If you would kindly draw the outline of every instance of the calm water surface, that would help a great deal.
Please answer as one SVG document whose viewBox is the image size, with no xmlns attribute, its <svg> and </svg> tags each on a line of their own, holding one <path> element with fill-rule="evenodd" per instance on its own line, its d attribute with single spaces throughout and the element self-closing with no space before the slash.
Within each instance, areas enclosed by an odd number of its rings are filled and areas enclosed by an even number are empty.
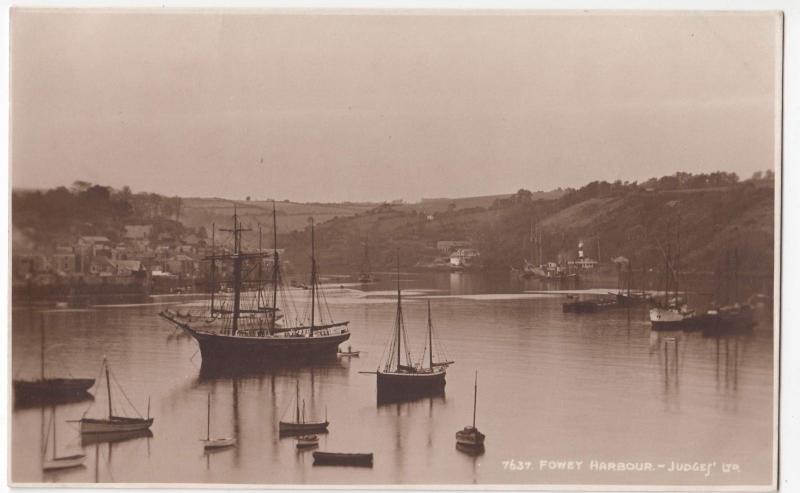
<svg viewBox="0 0 800 493">
<path fill-rule="evenodd" d="M 200 311 L 200 302 L 159 300 L 160 304 L 45 311 L 48 331 L 48 367 L 54 373 L 70 372 L 76 376 L 97 376 L 104 354 L 131 403 L 143 414 L 151 397 L 152 436 L 82 445 L 74 418 L 101 415 L 108 405 L 104 389 L 92 389 L 96 400 L 57 406 L 58 453 L 64 455 L 81 450 L 88 456 L 84 467 L 58 473 L 42 473 L 42 443 L 51 408 L 13 409 L 11 455 L 14 482 L 139 482 L 313 484 L 358 483 L 548 484 L 567 483 L 650 484 L 765 484 L 771 481 L 773 420 L 773 337 L 770 320 L 762 320 L 751 334 L 707 339 L 700 333 L 652 333 L 645 308 L 584 315 L 561 312 L 564 295 L 536 293 L 544 287 L 483 274 L 409 274 L 404 280 L 406 325 L 411 346 L 418 356 L 424 345 L 426 300 L 431 299 L 434 325 L 454 365 L 448 370 L 446 396 L 399 404 L 377 406 L 375 376 L 357 373 L 376 369 L 392 329 L 395 306 L 391 281 L 377 283 L 366 292 L 354 285 L 326 285 L 326 295 L 335 318 L 351 320 L 351 347 L 362 351 L 360 357 L 302 369 L 285 368 L 232 378 L 200 376 L 200 356 L 196 343 L 156 316 L 164 307 Z M 278 420 L 290 417 L 297 380 L 309 415 L 330 418 L 329 434 L 321 435 L 319 450 L 375 453 L 373 469 L 313 466 L 311 452 L 297 452 L 293 438 L 279 438 Z M 13 372 L 16 378 L 35 377 L 39 367 L 39 310 L 13 310 Z M 650 462 L 654 464 L 716 462 L 710 477 L 701 472 L 608 472 L 589 470 L 591 460 Z M 485 455 L 473 458 L 456 450 L 454 432 L 471 422 L 473 374 L 479 370 L 477 425 L 487 435 Z M 238 447 L 208 455 L 203 452 L 207 393 L 213 395 L 212 435 L 238 437 Z M 580 471 L 541 470 L 540 460 L 583 460 Z M 503 461 L 531 461 L 528 470 L 507 470 Z M 722 474 L 721 463 L 738 463 L 740 472 Z M 115 396 L 115 406 L 128 407 L 123 396 Z"/>
</svg>

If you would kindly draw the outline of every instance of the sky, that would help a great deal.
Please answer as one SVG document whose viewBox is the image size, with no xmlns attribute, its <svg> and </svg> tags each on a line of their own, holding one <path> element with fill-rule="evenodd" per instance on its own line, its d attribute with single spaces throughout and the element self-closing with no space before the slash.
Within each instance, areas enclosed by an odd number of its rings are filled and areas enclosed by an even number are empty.
<svg viewBox="0 0 800 493">
<path fill-rule="evenodd" d="M 502 13 L 291 14 L 261 11 L 13 10 L 11 15 L 11 180 L 13 188 L 48 188 L 83 181 L 169 195 L 309 201 L 373 201 L 485 195 L 580 186 L 594 180 L 643 180 L 676 172 L 734 171 L 746 179 L 755 171 L 775 167 L 780 87 L 781 18 L 775 13 Z"/>
</svg>

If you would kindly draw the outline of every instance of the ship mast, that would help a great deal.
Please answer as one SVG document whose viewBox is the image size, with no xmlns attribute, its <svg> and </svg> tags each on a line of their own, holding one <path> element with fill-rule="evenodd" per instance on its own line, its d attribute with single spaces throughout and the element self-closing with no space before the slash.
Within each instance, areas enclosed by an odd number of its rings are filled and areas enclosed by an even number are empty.
<svg viewBox="0 0 800 493">
<path fill-rule="evenodd" d="M 233 272 L 234 304 L 233 308 L 232 329 L 232 335 L 236 335 L 238 328 L 238 324 L 240 316 L 241 286 L 242 265 L 243 259 L 241 248 L 241 233 L 250 229 L 243 229 L 240 222 L 239 223 L 235 203 L 234 205 L 234 228 L 231 230 L 220 230 L 233 233 L 234 237 Z"/>
<path fill-rule="evenodd" d="M 108 401 L 108 410 L 109 420 L 113 419 L 112 418 L 112 403 L 111 390 L 109 374 L 108 364 L 104 357 L 104 362 L 106 381 L 107 385 Z"/>
<path fill-rule="evenodd" d="M 211 303 L 211 315 L 213 318 L 214 312 L 214 299 L 216 287 L 215 286 L 215 223 L 212 223 L 212 247 L 211 252 L 210 275 Z"/>
<path fill-rule="evenodd" d="M 270 329 L 271 333 L 274 329 L 276 320 L 277 306 L 277 294 L 279 278 L 279 257 L 277 247 L 277 228 L 275 204 L 273 199 L 273 265 L 272 280 L 273 288 L 272 311 Z"/>
<path fill-rule="evenodd" d="M 41 359 L 40 363 L 41 369 L 40 367 L 41 373 L 41 380 L 45 381 L 45 332 L 44 319 L 44 315 L 42 315 L 41 322 L 41 334 L 40 351 Z"/>
<path fill-rule="evenodd" d="M 399 368 L 401 361 L 401 335 L 402 321 L 401 294 L 400 285 L 399 262 L 399 252 L 397 258 L 397 324 L 397 367 Z"/>
<path fill-rule="evenodd" d="M 429 360 L 430 368 L 433 369 L 433 354 L 432 331 L 431 312 L 430 305 L 430 301 L 429 299 L 427 305 L 428 311 L 428 315 L 429 349 Z"/>
<path fill-rule="evenodd" d="M 472 424 L 473 429 L 475 428 L 476 424 L 476 416 L 477 394 L 477 371 L 476 369 L 475 376 L 474 393 L 473 414 L 473 426 Z"/>
<path fill-rule="evenodd" d="M 311 277 L 310 281 L 311 285 L 311 315 L 309 331 L 310 335 L 313 336 L 314 326 L 316 293 L 317 289 L 316 282 L 316 268 L 314 238 L 314 221 L 312 216 L 311 221 Z"/>
</svg>

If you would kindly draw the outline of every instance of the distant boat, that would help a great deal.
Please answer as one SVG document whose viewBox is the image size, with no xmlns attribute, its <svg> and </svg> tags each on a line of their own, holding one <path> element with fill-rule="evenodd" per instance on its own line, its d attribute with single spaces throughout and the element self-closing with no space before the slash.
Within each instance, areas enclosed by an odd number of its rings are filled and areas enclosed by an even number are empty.
<svg viewBox="0 0 800 493">
<path fill-rule="evenodd" d="M 373 453 L 345 453 L 323 452 L 313 452 L 314 465 L 344 465 L 351 466 L 372 467 L 373 463 Z"/>
<path fill-rule="evenodd" d="M 302 435 L 297 437 L 296 441 L 296 445 L 297 449 L 310 448 L 314 447 L 319 445 L 319 437 L 316 435 Z"/>
<path fill-rule="evenodd" d="M 45 373 L 45 364 L 46 360 L 45 353 L 45 334 L 44 317 L 42 317 L 40 328 L 40 378 L 35 380 L 13 380 L 13 387 L 16 400 L 27 401 L 53 402 L 62 400 L 66 398 L 88 396 L 87 392 L 94 384 L 96 380 L 89 378 L 46 378 Z"/>
<path fill-rule="evenodd" d="M 236 438 L 232 437 L 216 438 L 212 439 L 210 434 L 211 414 L 211 395 L 209 392 L 207 403 L 207 436 L 203 441 L 205 449 L 217 449 L 230 447 L 236 444 Z"/>
<path fill-rule="evenodd" d="M 394 327 L 394 333 L 388 349 L 388 356 L 383 367 L 374 372 L 377 376 L 377 392 L 379 401 L 394 401 L 428 395 L 433 395 L 443 392 L 447 367 L 455 362 L 451 361 L 434 362 L 433 349 L 433 329 L 431 319 L 430 301 L 428 301 L 428 335 L 425 350 L 428 356 L 427 367 L 422 362 L 415 364 L 411 361 L 411 354 L 406 342 L 405 352 L 401 346 L 406 339 L 402 308 L 399 272 L 399 258 L 398 256 L 397 301 L 397 308 Z M 405 364 L 402 358 L 405 354 Z"/>
<path fill-rule="evenodd" d="M 60 470 L 78 467 L 82 466 L 85 460 L 85 454 L 77 454 L 66 456 L 57 456 L 57 429 L 56 408 L 53 406 L 51 416 L 52 427 L 48 427 L 48 436 L 52 430 L 52 456 L 47 459 L 47 446 L 49 443 L 49 436 L 45 440 L 45 450 L 43 450 L 43 458 L 42 467 L 44 471 Z"/>
<path fill-rule="evenodd" d="M 664 254 L 665 258 L 665 284 L 664 299 L 661 305 L 650 309 L 649 317 L 653 330 L 685 330 L 695 328 L 698 322 L 695 311 L 689 308 L 680 295 L 679 284 L 680 251 L 679 236 L 678 232 L 676 243 L 677 252 L 674 260 L 671 254 L 669 244 Z M 674 293 L 670 291 L 674 288 Z"/>
<path fill-rule="evenodd" d="M 484 447 L 485 435 L 478 430 L 476 426 L 477 391 L 477 370 L 475 376 L 473 411 L 473 421 L 471 426 L 467 426 L 463 429 L 456 432 L 456 439 L 457 445 L 471 449 L 480 449 Z"/>
<path fill-rule="evenodd" d="M 352 347 L 348 345 L 347 347 L 347 351 L 343 351 L 339 350 L 337 354 L 338 356 L 345 357 L 359 357 L 360 353 L 360 351 L 352 351 Z"/>
<path fill-rule="evenodd" d="M 322 432 L 326 431 L 329 424 L 327 418 L 327 414 L 324 421 L 306 421 L 305 416 L 305 401 L 302 402 L 302 413 L 301 410 L 301 403 L 299 395 L 299 381 L 296 388 L 296 396 L 295 400 L 296 404 L 295 417 L 295 421 L 279 421 L 279 432 L 284 434 L 291 433 L 307 433 Z"/>
<path fill-rule="evenodd" d="M 87 418 L 85 417 L 79 420 L 81 433 L 85 434 L 102 433 L 107 433 L 130 432 L 149 429 L 155 420 L 149 417 L 150 406 L 148 399 L 147 417 L 132 417 L 114 416 L 112 408 L 112 400 L 110 373 L 107 361 L 104 357 L 102 365 L 105 372 L 106 385 L 108 396 L 108 414 L 106 418 L 102 419 Z"/>
</svg>

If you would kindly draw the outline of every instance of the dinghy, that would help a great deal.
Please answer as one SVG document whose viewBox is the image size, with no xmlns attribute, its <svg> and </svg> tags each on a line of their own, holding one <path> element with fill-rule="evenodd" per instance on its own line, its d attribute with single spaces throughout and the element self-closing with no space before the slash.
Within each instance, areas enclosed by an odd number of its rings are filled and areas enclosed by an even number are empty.
<svg viewBox="0 0 800 493">
<path fill-rule="evenodd" d="M 296 403 L 295 420 L 287 422 L 283 421 L 279 421 L 279 433 L 284 434 L 305 433 L 326 432 L 329 424 L 326 411 L 326 417 L 324 421 L 306 421 L 305 416 L 305 401 L 302 402 L 302 414 L 301 411 L 299 393 L 299 381 L 296 388 Z"/>
<path fill-rule="evenodd" d="M 346 453 L 324 452 L 313 452 L 314 465 L 342 465 L 366 467 L 372 467 L 373 463 L 373 453 Z"/>
</svg>

